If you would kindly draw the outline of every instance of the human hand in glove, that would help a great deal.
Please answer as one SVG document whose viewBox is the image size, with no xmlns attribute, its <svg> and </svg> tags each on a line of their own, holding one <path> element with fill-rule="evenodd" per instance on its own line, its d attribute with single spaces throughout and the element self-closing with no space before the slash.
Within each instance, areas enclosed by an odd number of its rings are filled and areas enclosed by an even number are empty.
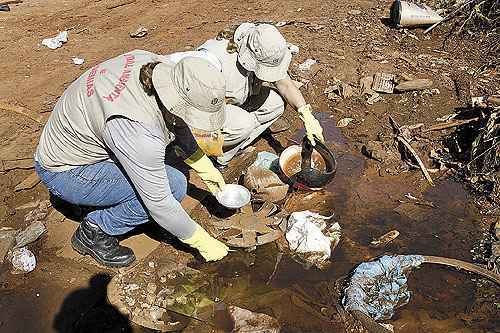
<svg viewBox="0 0 500 333">
<path fill-rule="evenodd" d="M 229 249 L 226 245 L 214 238 L 209 235 L 201 226 L 197 225 L 196 230 L 190 238 L 181 241 L 197 249 L 206 261 L 216 261 L 221 259 L 225 257 L 228 253 Z"/>
<path fill-rule="evenodd" d="M 219 170 L 215 167 L 208 157 L 199 149 L 195 153 L 184 161 L 186 164 L 196 171 L 196 172 L 204 182 L 211 193 L 214 194 L 220 191 L 225 185 L 225 181 L 222 175 Z"/>
<path fill-rule="evenodd" d="M 307 137 L 313 146 L 315 145 L 315 139 L 317 139 L 324 143 L 323 130 L 319 122 L 312 114 L 312 109 L 309 103 L 301 107 L 297 110 L 299 114 L 300 119 L 303 121 L 306 132 Z"/>
</svg>

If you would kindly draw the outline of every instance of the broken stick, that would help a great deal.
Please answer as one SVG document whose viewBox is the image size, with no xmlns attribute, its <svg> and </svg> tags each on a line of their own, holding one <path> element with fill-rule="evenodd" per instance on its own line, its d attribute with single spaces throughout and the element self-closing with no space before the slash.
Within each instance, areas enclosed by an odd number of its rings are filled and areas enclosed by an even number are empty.
<svg viewBox="0 0 500 333">
<path fill-rule="evenodd" d="M 391 117 L 393 116 L 389 116 L 389 121 L 392 127 L 395 134 L 395 139 L 401 143 L 402 143 L 405 148 L 407 149 L 417 162 L 425 177 L 431 186 L 435 186 L 434 185 L 433 181 L 427 169 L 420 158 L 416 152 L 407 140 L 402 136 L 401 132 L 401 128 L 397 122 Z"/>
<path fill-rule="evenodd" d="M 463 120 L 458 120 L 448 123 L 434 125 L 422 131 L 424 133 L 432 131 L 441 130 L 455 127 L 470 123 L 476 121 L 480 120 L 477 116 L 476 118 L 467 119 Z"/>
<path fill-rule="evenodd" d="M 409 142 L 400 135 L 396 136 L 396 139 L 404 145 L 415 159 L 417 162 L 425 177 L 429 183 L 430 185 L 434 186 L 433 180 L 432 179 L 427 169 L 418 155 Z"/>
</svg>

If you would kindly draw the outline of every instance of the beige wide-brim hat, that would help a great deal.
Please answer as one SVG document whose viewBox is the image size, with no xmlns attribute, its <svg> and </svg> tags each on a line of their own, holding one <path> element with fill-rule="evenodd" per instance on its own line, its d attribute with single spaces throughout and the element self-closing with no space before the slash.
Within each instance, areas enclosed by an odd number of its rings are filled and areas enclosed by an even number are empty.
<svg viewBox="0 0 500 333">
<path fill-rule="evenodd" d="M 198 57 L 186 57 L 174 65 L 173 63 L 160 63 L 154 67 L 152 80 L 154 87 L 161 101 L 169 112 L 179 117 L 189 126 L 197 129 L 209 132 L 216 131 L 222 128 L 226 118 L 225 109 L 225 80 L 221 72 L 206 60 Z"/>
<path fill-rule="evenodd" d="M 246 70 L 254 72 L 260 80 L 268 82 L 275 82 L 285 78 L 292 58 L 292 54 L 288 48 L 284 38 L 275 26 L 268 24 L 261 24 L 257 25 L 250 23 L 243 23 L 235 30 L 234 39 L 238 47 L 238 61 Z"/>
</svg>

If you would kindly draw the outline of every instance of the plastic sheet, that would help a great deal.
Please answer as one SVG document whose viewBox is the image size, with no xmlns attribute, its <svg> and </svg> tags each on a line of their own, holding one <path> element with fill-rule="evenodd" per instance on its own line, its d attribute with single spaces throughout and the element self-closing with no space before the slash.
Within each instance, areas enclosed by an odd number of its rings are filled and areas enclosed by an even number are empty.
<svg viewBox="0 0 500 333">
<path fill-rule="evenodd" d="M 344 291 L 344 297 L 342 301 L 344 308 L 349 311 L 357 310 L 366 314 L 375 320 L 387 320 L 392 317 L 396 308 L 408 303 L 411 293 L 407 288 L 407 279 L 406 275 L 412 268 L 417 267 L 423 263 L 425 257 L 417 255 L 399 255 L 395 256 L 384 256 L 375 261 L 360 264 L 354 271 L 351 277 L 347 287 Z"/>
<path fill-rule="evenodd" d="M 290 249 L 299 255 L 308 265 L 304 265 L 306 269 L 313 265 L 319 268 L 326 268 L 328 264 L 327 260 L 330 258 L 332 250 L 339 242 L 341 234 L 341 228 L 338 223 L 328 224 L 326 221 L 332 218 L 332 216 L 325 216 L 309 211 L 293 212 L 288 220 L 287 227 L 286 236 Z"/>
<path fill-rule="evenodd" d="M 42 45 L 44 45 L 51 49 L 56 49 L 62 46 L 62 44 L 67 42 L 68 40 L 68 32 L 66 31 L 62 31 L 56 36 L 51 38 L 47 38 L 42 40 Z"/>
</svg>

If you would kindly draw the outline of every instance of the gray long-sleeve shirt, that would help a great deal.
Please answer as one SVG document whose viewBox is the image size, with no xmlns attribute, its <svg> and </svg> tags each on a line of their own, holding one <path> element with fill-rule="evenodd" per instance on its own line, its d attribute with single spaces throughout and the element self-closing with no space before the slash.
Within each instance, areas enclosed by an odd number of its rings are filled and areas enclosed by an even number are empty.
<svg viewBox="0 0 500 333">
<path fill-rule="evenodd" d="M 197 224 L 193 221 L 174 197 L 171 190 L 177 184 L 169 184 L 164 162 L 166 143 L 161 129 L 153 127 L 122 117 L 116 117 L 107 121 L 103 133 L 103 140 L 121 165 L 135 188 L 151 217 L 164 228 L 180 239 L 186 239 L 192 236 L 196 228 Z M 189 155 L 196 145 L 188 128 L 179 128 L 176 137 L 180 143 L 184 143 L 183 150 Z M 185 137 L 179 139 L 179 134 Z"/>
</svg>

